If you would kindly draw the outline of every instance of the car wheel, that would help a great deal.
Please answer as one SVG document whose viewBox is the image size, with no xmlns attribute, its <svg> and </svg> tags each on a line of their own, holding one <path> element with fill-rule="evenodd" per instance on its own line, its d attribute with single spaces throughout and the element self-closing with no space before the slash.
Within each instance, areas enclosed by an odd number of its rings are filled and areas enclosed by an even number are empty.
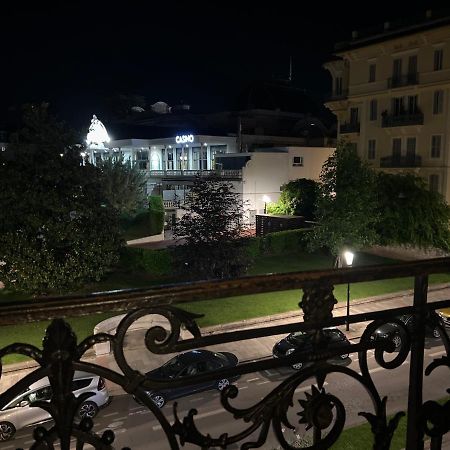
<svg viewBox="0 0 450 450">
<path fill-rule="evenodd" d="M 438 338 L 440 337 L 440 333 L 438 328 L 437 327 L 433 329 L 433 333 L 432 334 L 434 338 Z"/>
<path fill-rule="evenodd" d="M 92 401 L 84 401 L 86 402 L 82 403 L 78 411 L 78 416 L 82 419 L 86 417 L 91 418 L 95 417 L 97 414 L 99 409 L 96 403 Z"/>
<path fill-rule="evenodd" d="M 293 363 L 292 368 L 296 370 L 300 370 L 303 366 L 303 363 L 301 362 L 295 364 L 294 365 Z"/>
<path fill-rule="evenodd" d="M 402 339 L 400 335 L 398 334 L 397 334 L 393 337 L 392 342 L 394 343 L 395 349 L 398 349 L 402 344 Z"/>
<path fill-rule="evenodd" d="M 14 425 L 9 422 L 0 422 L 0 441 L 6 441 L 12 438 L 15 434 L 16 430 L 14 426 Z"/>
<path fill-rule="evenodd" d="M 340 355 L 340 358 L 343 360 L 347 359 L 349 356 L 348 352 L 347 354 L 344 354 Z"/>
<path fill-rule="evenodd" d="M 220 391 L 224 390 L 230 383 L 228 379 L 222 379 L 217 382 L 217 389 Z"/>
<path fill-rule="evenodd" d="M 165 400 L 164 396 L 163 396 L 160 394 L 156 394 L 151 397 L 152 401 L 160 408 L 162 408 L 165 404 L 166 401 Z"/>
</svg>

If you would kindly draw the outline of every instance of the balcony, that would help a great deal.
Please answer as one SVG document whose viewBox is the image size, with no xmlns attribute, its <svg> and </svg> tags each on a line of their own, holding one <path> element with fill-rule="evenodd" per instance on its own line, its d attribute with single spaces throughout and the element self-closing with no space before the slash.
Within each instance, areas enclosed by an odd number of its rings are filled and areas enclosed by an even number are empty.
<svg viewBox="0 0 450 450">
<path fill-rule="evenodd" d="M 393 127 L 401 126 L 418 125 L 423 125 L 424 121 L 424 114 L 420 111 L 412 114 L 408 113 L 392 115 L 387 115 L 389 114 L 382 115 L 382 127 L 386 128 Z"/>
<path fill-rule="evenodd" d="M 414 154 L 413 155 L 399 156 L 395 155 L 380 158 L 380 168 L 408 168 L 421 167 L 422 163 L 421 156 Z"/>
<path fill-rule="evenodd" d="M 23 354 L 33 362 L 25 378 L 10 377 L 11 384 L 0 396 L 0 410 L 35 382 L 49 375 L 52 387 L 48 400 L 34 405 L 46 409 L 53 420 L 46 429 L 36 425 L 34 432 L 28 431 L 23 439 L 30 448 L 51 448 L 60 443 L 61 449 L 93 447 L 100 449 L 125 448 L 163 448 L 180 449 L 186 442 L 190 448 L 277 448 L 298 448 L 287 432 L 294 436 L 304 429 L 315 448 L 330 448 L 340 437 L 347 423 L 355 418 L 370 422 L 376 449 L 387 449 L 401 416 L 406 412 L 406 450 L 423 450 L 423 438 L 428 439 L 427 448 L 442 449 L 442 437 L 450 430 L 449 402 L 441 405 L 435 399 L 448 397 L 448 374 L 443 372 L 437 383 L 433 377 L 450 366 L 450 339 L 434 310 L 450 307 L 450 300 L 442 300 L 433 293 L 433 299 L 428 299 L 428 279 L 430 275 L 449 272 L 450 257 L 388 265 L 267 275 L 98 293 L 82 296 L 60 297 L 4 302 L 0 310 L 0 326 L 53 319 L 46 331 L 42 349 L 27 343 L 16 343 L 0 349 L 0 358 L 10 354 Z M 142 333 L 142 348 L 136 357 L 151 360 L 162 356 L 210 346 L 254 348 L 254 341 L 300 331 L 310 334 L 311 349 L 278 358 L 270 357 L 242 360 L 238 365 L 218 368 L 214 373 L 198 373 L 180 378 L 154 378 L 128 359 L 126 337 L 138 320 L 147 315 L 163 316 L 168 323 L 163 327 L 147 324 Z M 212 334 L 201 329 L 196 322 L 200 315 L 183 310 L 183 303 L 197 302 L 197 309 L 201 311 L 203 300 L 211 299 L 220 304 L 226 297 L 271 292 L 275 302 L 277 292 L 304 289 L 301 305 L 305 315 L 282 325 L 267 324 L 231 332 L 224 328 Z M 400 308 L 386 309 L 381 304 L 377 310 L 349 315 L 350 326 L 361 326 L 361 334 L 337 348 L 327 347 L 322 330 L 325 326 L 343 326 L 346 316 L 336 316 L 334 285 L 408 277 L 414 278 L 413 298 Z M 75 399 L 69 387 L 75 370 L 95 373 L 123 390 L 107 408 L 117 406 L 124 417 L 105 412 L 111 418 L 73 419 L 78 406 L 87 397 Z M 256 376 L 255 380 L 275 372 L 277 377 L 260 382 L 247 382 L 224 388 L 219 398 L 180 405 L 182 400 L 160 410 L 147 394 L 147 390 L 183 388 L 201 383 L 232 379 L 240 375 Z M 104 311 L 126 313 L 114 332 L 97 334 L 79 343 L 68 322 L 60 318 L 97 314 Z M 381 325 L 396 322 L 404 338 L 394 352 L 394 342 L 373 332 Z M 429 326 L 438 329 L 440 350 L 425 354 L 425 333 Z M 395 383 L 395 400 L 383 394 L 391 383 L 379 384 L 381 374 L 398 379 L 401 370 L 402 383 Z M 94 345 L 110 343 L 111 353 L 94 360 L 85 358 Z M 353 358 L 352 366 L 330 360 L 350 353 Z M 411 328 L 396 318 L 404 314 L 412 314 Z M 431 399 L 423 393 L 428 384 L 436 395 Z M 302 370 L 292 371 L 291 365 L 309 363 Z M 404 402 L 398 402 L 400 386 L 404 386 Z M 204 411 L 213 400 L 218 410 Z M 8 376 L 4 369 L 0 374 L 0 382 Z M 10 448 L 24 445 L 15 440 Z M 134 402 L 131 395 L 140 400 L 141 406 Z M 259 390 L 264 383 L 264 396 Z"/>
<path fill-rule="evenodd" d="M 353 133 L 359 133 L 360 131 L 360 123 L 358 122 L 351 122 L 349 123 L 344 123 L 340 125 L 340 134 Z"/>
<path fill-rule="evenodd" d="M 333 92 L 330 96 L 327 101 L 332 101 L 343 100 L 347 98 L 348 98 L 349 92 L 349 90 L 348 89 L 344 89 L 340 91 L 342 92 L 336 93 L 338 92 Z"/>
<path fill-rule="evenodd" d="M 184 201 L 182 200 L 163 200 L 163 205 L 165 209 L 177 209 L 184 205 Z"/>
<path fill-rule="evenodd" d="M 414 72 L 414 73 L 388 78 L 388 89 L 407 86 L 412 85 L 418 84 L 419 80 L 419 76 L 418 72 Z"/>
<path fill-rule="evenodd" d="M 242 179 L 242 170 L 238 169 L 233 170 L 150 170 L 149 173 L 150 177 L 158 178 L 171 179 L 191 179 L 195 177 L 203 177 L 214 176 L 225 179 L 234 180 L 238 180 Z"/>
</svg>

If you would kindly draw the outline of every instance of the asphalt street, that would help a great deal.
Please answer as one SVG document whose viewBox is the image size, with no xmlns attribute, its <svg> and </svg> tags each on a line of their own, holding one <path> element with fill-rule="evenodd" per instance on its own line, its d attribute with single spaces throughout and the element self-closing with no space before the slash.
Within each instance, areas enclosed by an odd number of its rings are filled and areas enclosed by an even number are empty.
<svg viewBox="0 0 450 450">
<path fill-rule="evenodd" d="M 95 430 L 100 433 L 107 429 L 114 430 L 116 437 L 114 448 L 119 449 L 126 446 L 134 450 L 155 449 L 160 450 L 170 449 L 159 424 L 150 411 L 136 402 L 127 394 L 114 396 L 110 405 L 103 409 L 95 419 Z M 220 404 L 218 391 L 207 391 L 179 399 L 179 417 L 183 418 L 192 407 L 198 410 L 195 420 L 198 428 L 202 433 L 217 437 L 224 433 L 233 434 L 245 429 L 249 424 L 233 419 L 232 415 L 224 410 Z M 370 372 L 381 396 L 388 395 L 388 413 L 406 409 L 409 373 L 409 358 L 399 368 L 392 370 L 385 370 L 376 363 L 373 352 L 370 350 L 368 359 Z M 325 390 L 337 396 L 345 405 L 347 414 L 346 427 L 366 421 L 357 415 L 360 411 L 373 412 L 370 399 L 363 387 L 351 378 L 341 374 L 334 374 L 327 378 Z M 231 402 L 235 407 L 242 408 L 251 406 L 259 401 L 294 371 L 290 367 L 277 370 L 264 371 L 243 376 L 235 383 L 239 390 L 238 397 Z M 424 379 L 424 400 L 441 398 L 445 396 L 448 385 L 448 368 L 440 368 Z M 297 400 L 305 398 L 305 392 L 310 392 L 312 380 L 298 387 L 295 392 L 294 405 L 288 413 L 292 423 L 297 425 L 296 434 L 303 435 L 305 430 L 298 423 L 300 407 Z M 15 439 L 1 444 L 1 450 L 11 450 L 22 447 L 28 449 L 33 442 L 31 427 L 18 431 Z M 445 351 L 439 339 L 426 339 L 425 367 L 434 359 L 444 355 Z M 357 355 L 353 354 L 346 360 L 338 362 L 359 371 Z M 268 440 L 262 448 L 270 450 L 278 447 L 274 435 L 270 434 Z M 172 401 L 162 409 L 169 421 L 173 421 Z M 294 434 L 287 429 L 287 436 L 294 439 Z M 183 449 L 199 449 L 188 444 Z M 239 445 L 233 445 L 226 448 L 237 449 Z"/>
</svg>

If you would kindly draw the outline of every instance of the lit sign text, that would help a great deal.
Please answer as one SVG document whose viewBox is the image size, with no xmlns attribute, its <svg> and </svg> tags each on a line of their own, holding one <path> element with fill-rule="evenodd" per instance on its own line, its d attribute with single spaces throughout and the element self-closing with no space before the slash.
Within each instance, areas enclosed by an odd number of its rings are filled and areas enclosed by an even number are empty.
<svg viewBox="0 0 450 450">
<path fill-rule="evenodd" d="M 175 139 L 175 141 L 177 144 L 186 143 L 190 143 L 194 142 L 194 136 L 191 134 L 187 134 L 189 135 L 177 135 Z"/>
</svg>

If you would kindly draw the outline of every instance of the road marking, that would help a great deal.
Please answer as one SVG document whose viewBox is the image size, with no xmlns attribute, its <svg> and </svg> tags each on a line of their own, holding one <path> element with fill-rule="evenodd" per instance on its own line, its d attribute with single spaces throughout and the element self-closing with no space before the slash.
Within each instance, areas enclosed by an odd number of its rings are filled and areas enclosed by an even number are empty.
<svg viewBox="0 0 450 450">
<path fill-rule="evenodd" d="M 219 409 L 217 410 L 210 411 L 202 414 L 195 415 L 195 420 L 197 420 L 215 415 L 228 412 L 223 409 Z M 161 425 L 156 425 L 151 428 L 155 431 L 162 429 Z M 185 417 L 188 413 L 189 412 L 186 412 L 182 413 L 178 413 L 179 417 Z"/>
<path fill-rule="evenodd" d="M 259 377 L 255 377 L 257 378 L 248 379 L 247 382 L 249 382 L 256 381 L 260 379 Z"/>
<path fill-rule="evenodd" d="M 119 412 L 113 412 L 108 414 L 104 414 L 101 416 L 105 417 L 108 417 L 119 414 Z"/>
<path fill-rule="evenodd" d="M 193 398 L 192 399 L 191 397 L 190 402 L 201 401 L 199 400 L 204 400 L 204 397 L 195 397 Z"/>
<path fill-rule="evenodd" d="M 446 354 L 446 352 L 447 351 L 443 350 L 438 352 L 428 354 L 428 356 L 433 357 L 441 355 Z"/>
<path fill-rule="evenodd" d="M 265 381 L 259 382 L 258 381 L 257 385 L 261 385 L 266 384 L 271 382 L 268 380 Z"/>
<path fill-rule="evenodd" d="M 248 386 L 243 386 L 239 388 L 239 390 L 248 389 Z"/>
<path fill-rule="evenodd" d="M 297 393 L 299 392 L 303 392 L 312 388 L 310 387 L 312 386 L 305 386 L 303 387 L 298 388 L 293 392 Z M 323 384 L 324 386 L 328 385 L 328 382 L 324 382 Z"/>
</svg>

